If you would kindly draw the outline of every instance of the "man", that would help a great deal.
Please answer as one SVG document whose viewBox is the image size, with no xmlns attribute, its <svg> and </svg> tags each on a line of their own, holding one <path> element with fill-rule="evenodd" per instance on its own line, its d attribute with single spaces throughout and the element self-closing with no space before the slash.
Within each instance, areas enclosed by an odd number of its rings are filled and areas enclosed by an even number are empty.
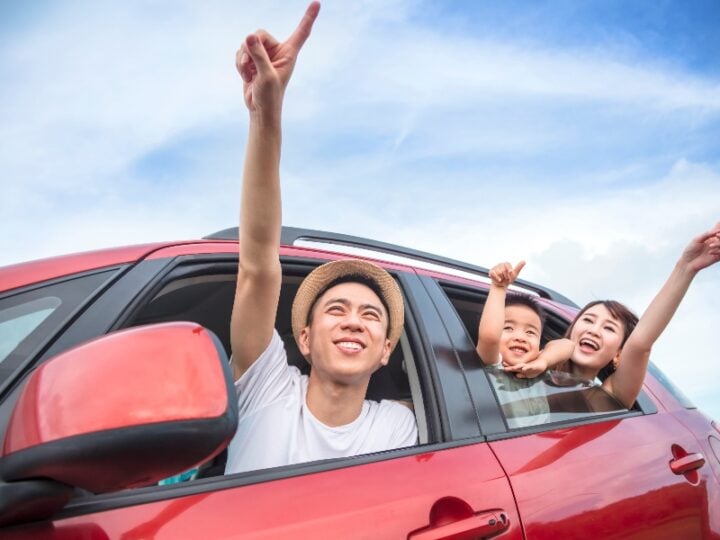
<svg viewBox="0 0 720 540">
<path fill-rule="evenodd" d="M 232 361 L 240 413 L 238 429 L 229 447 L 225 473 L 229 473 L 384 450 L 415 444 L 418 435 L 414 418 L 409 409 L 393 401 L 372 402 L 364 399 L 371 374 L 386 363 L 403 330 L 404 312 L 401 290 L 386 271 L 368 262 L 352 260 L 337 261 L 323 265 L 311 273 L 300 286 L 292 308 L 292 327 L 299 349 L 312 366 L 310 377 L 302 376 L 297 368 L 288 366 L 283 344 L 274 327 L 282 278 L 278 252 L 281 224 L 281 204 L 279 174 L 282 100 L 299 52 L 319 12 L 319 3 L 312 2 L 294 33 L 282 44 L 262 30 L 248 36 L 236 56 L 236 64 L 243 81 L 244 100 L 251 115 L 243 179 L 239 236 L 241 253 L 231 324 Z"/>
</svg>

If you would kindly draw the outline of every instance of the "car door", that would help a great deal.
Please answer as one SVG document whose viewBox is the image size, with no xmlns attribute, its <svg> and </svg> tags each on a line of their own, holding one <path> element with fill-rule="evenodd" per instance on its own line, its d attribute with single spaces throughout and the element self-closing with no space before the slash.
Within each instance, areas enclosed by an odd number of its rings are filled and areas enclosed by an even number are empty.
<svg viewBox="0 0 720 540">
<path fill-rule="evenodd" d="M 535 433 L 521 434 L 498 440 L 489 444 L 508 473 L 522 513 L 523 526 L 529 538 L 582 538 L 593 537 L 633 539 L 650 538 L 711 538 L 707 512 L 710 507 L 704 487 L 694 473 L 678 474 L 673 472 L 672 465 L 684 455 L 697 452 L 698 445 L 681 426 L 666 414 L 659 413 L 609 419 L 586 425 L 577 425 Z"/>
<path fill-rule="evenodd" d="M 506 475 L 479 430 L 475 408 L 465 380 L 464 371 L 435 308 L 420 280 L 409 269 L 396 265 L 388 268 L 397 278 L 406 297 L 406 337 L 419 383 L 419 394 L 412 395 L 421 430 L 421 442 L 417 446 L 374 454 L 208 478 L 166 486 L 156 486 L 105 495 L 85 494 L 76 498 L 51 522 L 28 524 L 3 532 L 5 538 L 172 538 L 447 538 L 480 537 L 502 534 L 505 539 L 521 539 L 522 531 L 514 498 Z M 237 264 L 237 254 L 196 255 L 175 253 L 171 263 L 166 261 L 155 279 L 132 301 L 135 306 L 153 298 L 157 300 L 137 323 L 157 321 L 170 303 L 167 291 L 177 290 L 169 280 L 196 285 L 204 275 L 215 279 Z M 287 272 L 318 263 L 283 255 L 283 265 Z M 120 316 L 114 315 L 119 324 L 133 324 L 133 309 Z M 96 325 L 101 315 L 87 311 Z M 212 321 L 216 319 L 212 310 L 202 311 Z M 160 260 L 160 255 L 140 266 Z M 226 308 L 214 306 L 221 314 Z"/>
<path fill-rule="evenodd" d="M 83 531 L 94 531 L 90 538 L 158 539 L 195 538 L 329 538 L 387 539 L 400 538 L 450 538 L 459 531 L 477 531 L 478 537 L 504 531 L 503 538 L 521 539 L 522 535 L 512 496 L 504 474 L 486 445 L 471 445 L 443 450 L 438 446 L 391 453 L 332 464 L 298 466 L 247 475 L 197 481 L 191 485 L 144 489 L 132 494 L 96 497 L 67 509 L 66 518 L 47 523 L 34 524 L 3 531 L 3 538 L 78 538 Z"/>
<path fill-rule="evenodd" d="M 498 426 L 498 416 L 504 420 L 502 408 L 497 405 L 479 411 L 481 423 L 492 450 L 508 475 L 517 501 L 526 538 L 535 539 L 607 538 L 638 539 L 714 538 L 708 519 L 709 504 L 705 482 L 694 465 L 685 463 L 682 457 L 700 452 L 699 445 L 691 433 L 672 417 L 655 398 L 644 391 L 635 409 L 598 414 L 590 412 L 567 415 L 559 421 L 516 430 Z M 475 345 L 455 306 L 474 301 L 479 314 L 484 293 L 479 290 L 444 285 L 444 294 L 435 294 L 438 302 L 449 326 L 453 313 L 457 330 L 451 333 L 459 354 L 475 357 Z M 469 385 L 494 395 L 486 373 L 477 359 L 477 368 L 467 370 Z"/>
</svg>

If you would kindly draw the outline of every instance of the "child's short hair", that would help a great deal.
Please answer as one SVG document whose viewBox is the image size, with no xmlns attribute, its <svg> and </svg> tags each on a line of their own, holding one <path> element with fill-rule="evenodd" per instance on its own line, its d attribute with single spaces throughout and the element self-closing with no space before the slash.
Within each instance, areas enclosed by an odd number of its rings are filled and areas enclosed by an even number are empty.
<svg viewBox="0 0 720 540">
<path fill-rule="evenodd" d="M 529 295 L 520 293 L 509 293 L 506 295 L 505 306 L 506 308 L 512 306 L 524 306 L 536 313 L 540 320 L 540 329 L 542 332 L 545 322 L 545 313 L 544 311 L 535 298 Z"/>
</svg>

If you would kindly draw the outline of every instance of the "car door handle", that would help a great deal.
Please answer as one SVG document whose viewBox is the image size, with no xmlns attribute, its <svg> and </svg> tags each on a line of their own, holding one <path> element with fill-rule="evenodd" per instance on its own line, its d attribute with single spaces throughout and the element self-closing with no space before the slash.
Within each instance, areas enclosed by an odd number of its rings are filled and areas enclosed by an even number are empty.
<svg viewBox="0 0 720 540">
<path fill-rule="evenodd" d="M 507 515 L 501 512 L 485 512 L 474 516 L 438 526 L 432 526 L 413 532 L 408 535 L 408 540 L 472 540 L 480 538 L 485 538 L 493 536 L 508 528 L 509 522 Z"/>
<path fill-rule="evenodd" d="M 698 453 L 693 453 L 671 460 L 670 465 L 672 472 L 678 475 L 687 473 L 698 469 L 704 465 L 705 459 L 703 455 Z"/>
<path fill-rule="evenodd" d="M 509 519 L 506 512 L 497 508 L 476 513 L 464 500 L 454 497 L 443 497 L 434 503 L 430 511 L 429 525 L 408 533 L 408 540 L 468 540 L 491 537 L 509 528 Z"/>
</svg>

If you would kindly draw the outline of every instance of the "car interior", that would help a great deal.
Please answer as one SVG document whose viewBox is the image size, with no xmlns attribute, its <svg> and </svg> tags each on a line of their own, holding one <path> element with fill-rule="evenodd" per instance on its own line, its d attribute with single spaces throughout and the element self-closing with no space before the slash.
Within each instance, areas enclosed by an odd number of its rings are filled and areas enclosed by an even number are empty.
<svg viewBox="0 0 720 540">
<path fill-rule="evenodd" d="M 541 391 L 549 407 L 549 413 L 537 418 L 537 423 L 550 423 L 573 420 L 620 411 L 628 410 L 613 397 L 598 386 L 577 378 L 568 373 L 553 371 L 548 371 L 538 379 L 537 390 Z M 460 317 L 472 343 L 477 343 L 478 327 L 485 296 L 475 291 L 471 292 L 460 288 L 445 287 L 445 291 Z M 563 337 L 568 326 L 568 321 L 545 308 L 546 318 L 541 339 L 541 349 L 548 341 Z M 499 403 L 507 419 L 514 418 L 511 403 Z M 528 401 L 528 398 L 519 398 L 517 402 Z"/>
<path fill-rule="evenodd" d="M 235 287 L 236 275 L 228 264 L 218 265 L 211 264 L 182 267 L 168 275 L 155 288 L 148 301 L 138 307 L 121 326 L 125 327 L 179 320 L 195 322 L 216 333 L 226 352 L 230 357 L 230 320 Z M 387 365 L 373 374 L 368 387 L 367 398 L 374 400 L 390 399 L 402 402 L 414 411 L 418 425 L 419 444 L 430 443 L 424 408 L 421 385 L 413 355 L 411 343 L 405 330 Z M 546 393 L 554 405 L 553 415 L 546 422 L 569 420 L 618 410 L 617 404 L 608 399 L 584 399 L 579 395 L 585 391 L 583 384 L 574 384 L 569 380 L 558 386 L 555 380 L 551 380 Z M 311 368 L 299 351 L 292 334 L 290 316 L 292 303 L 300 283 L 311 267 L 285 265 L 275 327 L 285 344 L 289 363 L 307 375 Z M 476 343 L 479 318 L 485 298 L 483 292 L 457 287 L 444 287 L 467 331 L 472 343 Z M 548 311 L 542 338 L 542 347 L 548 341 L 562 336 L 568 324 L 563 317 Z M 225 452 L 202 469 L 201 477 L 223 474 L 225 457 Z"/>
<path fill-rule="evenodd" d="M 222 343 L 226 353 L 230 358 L 230 320 L 235 288 L 236 274 L 227 272 L 215 273 L 209 272 L 166 280 L 146 304 L 139 307 L 122 326 L 126 327 L 180 320 L 195 322 L 214 332 Z M 398 344 L 391 356 L 388 365 L 381 368 L 372 375 L 367 392 L 367 399 L 376 400 L 390 399 L 403 403 L 414 411 L 418 424 L 419 444 L 427 443 L 429 439 L 422 398 L 422 393 L 409 339 L 404 331 Z M 283 278 L 275 327 L 285 344 L 289 364 L 295 366 L 304 374 L 309 374 L 311 368 L 300 352 L 293 337 L 290 317 L 292 302 L 304 275 L 285 272 Z M 200 476 L 210 476 L 224 473 L 225 452 L 204 470 Z"/>
</svg>

